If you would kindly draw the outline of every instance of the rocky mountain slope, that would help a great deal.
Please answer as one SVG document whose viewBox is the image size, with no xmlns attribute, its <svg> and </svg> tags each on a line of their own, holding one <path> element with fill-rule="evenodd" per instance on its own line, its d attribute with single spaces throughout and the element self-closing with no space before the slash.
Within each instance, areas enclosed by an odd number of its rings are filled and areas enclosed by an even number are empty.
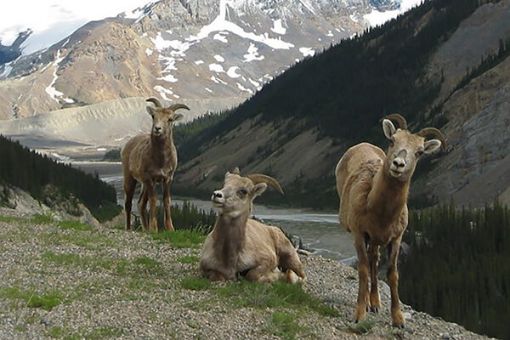
<svg viewBox="0 0 510 340">
<path fill-rule="evenodd" d="M 364 333 L 369 338 L 414 339 L 418 338 L 481 339 L 486 338 L 470 332 L 458 325 L 434 318 L 404 305 L 403 310 L 406 321 L 406 329 L 396 329 L 391 326 L 389 311 L 389 288 L 380 280 L 381 301 L 384 307 L 379 314 L 370 314 L 367 322 L 354 325 L 351 320 L 356 301 L 357 283 L 355 270 L 340 263 L 317 256 L 302 257 L 308 279 L 304 286 L 250 284 L 243 282 L 212 284 L 200 277 L 198 270 L 199 249 L 204 236 L 180 231 L 173 233 L 179 237 L 158 238 L 148 234 L 124 231 L 113 227 L 96 226 L 70 221 L 57 221 L 47 217 L 22 215 L 8 209 L 0 209 L 0 236 L 3 241 L 0 247 L 0 338 L 122 338 L 129 339 L 174 336 L 184 339 L 202 338 L 219 339 L 231 338 L 256 339 L 301 338 L 353 339 Z"/>
<path fill-rule="evenodd" d="M 361 31 L 371 24 L 364 16 L 399 9 L 399 2 L 390 0 L 380 1 L 353 0 L 338 2 L 330 0 L 313 1 L 305 0 L 162 0 L 148 3 L 145 7 L 122 13 L 117 17 L 88 23 L 66 38 L 42 51 L 21 57 L 0 65 L 0 119 L 20 118 L 71 106 L 78 106 L 121 98 L 156 95 L 168 101 L 213 100 L 220 98 L 231 105 L 239 103 L 259 90 L 263 85 L 292 64 Z"/>
<path fill-rule="evenodd" d="M 494 58 L 510 38 L 510 1 L 504 0 L 483 4 L 467 17 L 432 50 L 424 65 L 424 73 L 415 82 L 419 84 L 433 84 L 422 88 L 429 97 L 418 106 L 401 101 L 387 103 L 391 111 L 398 110 L 410 119 L 412 129 L 431 124 L 441 127 L 449 141 L 448 153 L 419 165 L 413 189 L 413 199 L 425 204 L 452 199 L 459 204 L 472 204 L 478 206 L 497 198 L 509 204 L 510 173 L 509 96 L 510 59 L 504 53 L 499 60 L 462 81 L 468 71 L 477 69 L 481 59 Z M 264 116 L 264 112 L 282 112 L 268 107 L 278 105 L 277 93 L 282 97 L 284 88 L 290 88 L 288 96 L 301 92 L 293 84 L 307 81 L 302 76 L 314 68 L 321 68 L 320 61 L 290 70 L 275 84 L 240 108 L 238 114 L 232 114 L 222 126 L 230 126 L 223 131 L 218 128 L 201 139 L 200 145 L 194 144 L 201 151 L 183 150 L 193 155 L 181 168 L 177 181 L 189 187 L 191 183 L 200 190 L 209 191 L 217 186 L 225 170 L 238 165 L 247 172 L 266 172 L 278 177 L 292 191 L 312 198 L 310 203 L 319 206 L 335 207 L 337 200 L 334 186 L 333 170 L 343 152 L 355 141 L 370 138 L 385 148 L 378 120 L 384 113 L 378 111 L 368 127 L 363 127 L 355 113 L 345 119 L 346 127 L 339 118 L 325 125 L 316 117 L 320 111 L 324 119 L 332 119 L 328 113 L 332 110 L 342 110 L 343 102 L 334 98 L 324 101 L 307 101 L 304 105 L 292 104 L 296 112 L 303 112 L 299 117 L 285 116 L 272 120 Z M 432 7 L 413 21 L 407 16 L 394 26 L 388 25 L 388 32 L 396 32 L 403 27 L 418 32 L 435 20 L 442 9 Z M 362 41 L 367 46 L 378 47 L 380 51 L 388 47 L 380 44 L 386 34 L 374 34 Z M 354 80 L 348 84 L 337 85 L 340 93 L 348 92 L 349 85 L 371 90 Z M 320 75 L 312 86 L 321 86 L 335 75 Z M 325 63 L 334 53 L 341 54 L 340 48 L 333 51 L 328 51 L 320 58 Z M 359 101 L 361 109 L 379 99 L 375 95 L 372 100 Z M 366 129 L 365 135 L 359 137 L 354 134 L 359 125 Z M 417 112 L 401 110 L 407 106 L 421 109 Z M 233 124 L 242 114 L 244 118 L 239 125 Z M 280 106 L 285 108 L 290 106 L 286 101 Z M 409 96 L 424 95 L 416 91 Z M 334 125 L 340 132 L 334 136 Z M 259 108 L 260 114 L 256 114 L 255 106 Z"/>
</svg>

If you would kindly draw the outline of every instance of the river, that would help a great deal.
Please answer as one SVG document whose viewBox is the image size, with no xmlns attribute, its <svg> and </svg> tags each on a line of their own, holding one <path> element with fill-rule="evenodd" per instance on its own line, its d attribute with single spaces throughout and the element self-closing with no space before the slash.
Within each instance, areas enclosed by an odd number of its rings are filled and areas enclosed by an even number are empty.
<svg viewBox="0 0 510 340">
<path fill-rule="evenodd" d="M 256 217 L 263 219 L 266 222 L 280 227 L 292 234 L 301 237 L 304 245 L 308 248 L 314 249 L 316 253 L 329 258 L 343 261 L 348 263 L 352 261 L 355 256 L 355 250 L 353 246 L 352 235 L 339 226 L 337 213 L 325 213 L 302 209 L 292 209 L 273 207 L 269 207 L 255 203 L 253 212 Z M 119 162 L 105 162 L 77 161 L 71 164 L 89 173 L 93 173 L 97 172 L 101 179 L 111 184 L 116 188 L 119 204 L 123 202 L 122 181 L 122 177 L 121 166 Z M 213 208 L 208 196 L 199 198 L 185 198 L 199 208 L 207 211 Z M 173 204 L 182 204 L 184 199 L 176 196 L 173 200 Z M 263 196 L 257 200 L 263 202 Z"/>
</svg>

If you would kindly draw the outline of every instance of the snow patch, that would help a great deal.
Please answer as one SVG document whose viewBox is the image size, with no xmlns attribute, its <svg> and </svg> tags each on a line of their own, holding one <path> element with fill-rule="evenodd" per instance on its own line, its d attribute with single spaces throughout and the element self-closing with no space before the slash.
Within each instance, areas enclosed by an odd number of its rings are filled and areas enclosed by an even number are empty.
<svg viewBox="0 0 510 340">
<path fill-rule="evenodd" d="M 251 89 L 248 89 L 243 86 L 239 83 L 236 83 L 237 87 L 242 91 L 247 92 L 251 94 L 255 94 L 254 93 Z"/>
<path fill-rule="evenodd" d="M 223 73 L 225 72 L 223 68 L 220 64 L 216 64 L 214 63 L 209 65 L 209 70 L 213 72 L 219 73 Z"/>
<path fill-rule="evenodd" d="M 194 62 L 197 66 L 198 65 L 204 64 L 204 61 L 202 60 L 198 60 Z"/>
<path fill-rule="evenodd" d="M 145 51 L 145 52 L 147 56 L 151 56 L 153 54 L 153 50 L 149 48 L 148 47 Z"/>
<path fill-rule="evenodd" d="M 278 20 L 274 20 L 273 24 L 273 28 L 271 28 L 271 32 L 272 30 L 273 32 L 281 35 L 285 35 L 286 33 L 286 28 L 284 28 L 282 24 L 282 20 L 280 19 L 276 19 Z"/>
<path fill-rule="evenodd" d="M 305 57 L 310 56 L 314 56 L 315 52 L 312 48 L 304 47 L 299 48 L 299 50 L 303 55 Z"/>
<path fill-rule="evenodd" d="M 364 18 L 372 27 L 381 25 L 390 20 L 395 18 L 399 15 L 415 7 L 420 5 L 424 0 L 402 0 L 399 9 L 390 11 L 381 12 L 373 9 L 369 14 L 364 15 Z"/>
<path fill-rule="evenodd" d="M 4 64 L 3 68 L 3 72 L 1 73 L 0 74 L 0 78 L 7 78 L 12 70 L 12 65 L 11 67 L 12 62 L 11 62 Z"/>
<path fill-rule="evenodd" d="M 264 59 L 264 56 L 258 54 L 258 48 L 252 43 L 250 43 L 250 45 L 247 51 L 247 54 L 244 55 L 244 62 L 259 61 Z"/>
<path fill-rule="evenodd" d="M 252 78 L 248 78 L 249 82 L 258 89 L 260 89 L 261 88 L 260 83 L 256 81 L 251 79 Z"/>
<path fill-rule="evenodd" d="M 214 57 L 216 61 L 220 62 L 224 62 L 225 60 L 222 56 L 218 55 L 215 55 Z"/>
<path fill-rule="evenodd" d="M 65 58 L 60 56 L 60 50 L 58 50 L 57 53 L 55 60 L 52 64 L 54 68 L 53 73 L 53 78 L 51 83 L 45 88 L 45 92 L 54 100 L 58 103 L 60 103 L 60 98 L 64 96 L 64 93 L 63 93 L 59 91 L 54 87 L 55 83 L 58 78 L 57 72 L 59 65 L 62 61 Z M 74 103 L 74 100 L 70 98 L 61 98 L 67 103 Z"/>
<path fill-rule="evenodd" d="M 155 87 L 154 85 L 154 90 L 156 90 L 164 100 L 170 101 L 172 100 L 167 97 L 167 93 L 169 95 L 173 95 L 173 92 L 169 89 L 162 87 L 164 86 L 156 85 Z"/>
<path fill-rule="evenodd" d="M 334 37 L 334 35 L 330 29 L 326 35 L 326 36 L 330 37 Z"/>
<path fill-rule="evenodd" d="M 223 34 L 227 34 L 224 32 L 220 32 L 222 33 L 218 33 L 213 36 L 213 39 L 216 40 L 220 41 L 224 43 L 228 43 L 228 41 L 225 35 L 221 35 Z"/>
<path fill-rule="evenodd" d="M 217 76 L 211 76 L 211 78 L 210 79 L 216 83 L 219 84 L 227 85 L 227 83 L 221 79 L 216 77 Z"/>
<path fill-rule="evenodd" d="M 239 78 L 241 75 L 237 73 L 237 70 L 239 70 L 239 67 L 235 66 L 233 66 L 228 69 L 227 74 L 230 78 Z"/>
<path fill-rule="evenodd" d="M 210 93 L 214 93 L 213 92 L 210 88 L 206 87 L 205 90 Z"/>
<path fill-rule="evenodd" d="M 352 14 L 351 13 L 350 18 L 353 22 L 357 23 L 359 22 L 358 18 L 354 15 L 356 14 Z"/>
<path fill-rule="evenodd" d="M 267 33 L 259 35 L 252 32 L 247 32 L 242 28 L 236 24 L 227 20 L 226 18 L 227 12 L 227 0 L 220 0 L 220 8 L 219 15 L 208 25 L 204 26 L 196 36 L 191 36 L 185 40 L 192 42 L 198 41 L 208 37 L 210 33 L 217 32 L 226 31 L 250 40 L 262 43 L 274 49 L 289 49 L 295 46 L 291 43 L 285 42 L 280 39 L 270 38 Z"/>
</svg>

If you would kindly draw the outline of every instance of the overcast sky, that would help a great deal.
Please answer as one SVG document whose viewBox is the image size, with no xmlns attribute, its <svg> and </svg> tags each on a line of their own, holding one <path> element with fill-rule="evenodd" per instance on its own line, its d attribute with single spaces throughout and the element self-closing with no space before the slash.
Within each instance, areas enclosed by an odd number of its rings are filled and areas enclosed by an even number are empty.
<svg viewBox="0 0 510 340">
<path fill-rule="evenodd" d="M 7 0 L 2 2 L 0 9 L 0 39 L 3 45 L 11 45 L 19 32 L 30 28 L 34 31 L 34 35 L 37 39 L 32 39 L 32 45 L 37 41 L 37 45 L 44 44 L 46 40 L 52 40 L 59 41 L 87 22 L 92 20 L 96 20 L 114 16 L 127 10 L 132 10 L 145 4 L 151 2 L 150 0 L 40 0 Z M 38 48 L 36 46 L 31 46 L 30 50 Z"/>
</svg>

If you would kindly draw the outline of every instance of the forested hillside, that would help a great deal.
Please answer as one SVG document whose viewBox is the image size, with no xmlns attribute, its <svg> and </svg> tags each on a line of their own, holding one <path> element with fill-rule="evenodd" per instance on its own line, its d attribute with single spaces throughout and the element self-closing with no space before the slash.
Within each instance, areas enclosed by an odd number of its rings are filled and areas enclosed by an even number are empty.
<svg viewBox="0 0 510 340">
<path fill-rule="evenodd" d="M 28 192 L 35 198 L 45 202 L 56 197 L 47 197 L 53 195 L 61 196 L 66 200 L 72 195 L 77 198 L 89 208 L 96 218 L 103 219 L 111 218 L 121 210 L 116 205 L 116 196 L 115 189 L 101 180 L 96 176 L 92 176 L 65 164 L 58 163 L 47 157 L 36 153 L 23 146 L 0 135 L 0 184 L 4 184 L 17 187 Z M 0 196 L 0 202 L 6 199 L 7 192 Z"/>
<path fill-rule="evenodd" d="M 414 212 L 411 216 L 408 230 L 403 240 L 410 245 L 411 253 L 404 257 L 400 267 L 401 274 L 400 289 L 402 300 L 417 309 L 463 325 L 472 331 L 504 339 L 510 339 L 510 326 L 508 322 L 510 311 L 510 212 L 508 208 L 496 203 L 492 206 L 487 205 L 484 209 L 457 209 L 452 205 L 446 205 L 422 212 Z"/>
<path fill-rule="evenodd" d="M 431 0 L 390 22 L 347 40 L 297 64 L 262 88 L 257 94 L 234 110 L 223 114 L 223 118 L 188 139 L 182 140 L 179 146 L 181 165 L 176 180 L 176 187 L 189 188 L 191 183 L 200 191 L 209 192 L 229 167 L 239 166 L 247 171 L 266 172 L 279 178 L 285 185 L 289 204 L 329 208 L 336 208 L 335 193 L 331 184 L 333 168 L 344 151 L 350 146 L 361 141 L 368 141 L 386 147 L 379 121 L 386 114 L 399 112 L 409 120 L 412 131 L 427 125 L 442 128 L 452 142 L 444 167 L 459 163 L 458 159 L 475 157 L 476 150 L 463 150 L 465 143 L 458 137 L 466 133 L 457 120 L 478 119 L 472 113 L 460 115 L 461 107 L 450 107 L 451 99 L 460 96 L 477 99 L 476 114 L 480 113 L 495 98 L 496 84 L 480 101 L 475 94 L 468 93 L 469 85 L 499 67 L 507 64 L 510 38 L 506 36 L 495 38 L 495 48 L 483 49 L 471 48 L 470 53 L 482 53 L 472 68 L 466 69 L 463 77 L 452 77 L 448 69 L 434 69 L 430 62 L 451 38 L 464 34 L 466 22 L 489 11 L 496 13 L 501 10 L 497 6 L 509 6 L 507 1 L 477 1 Z M 437 203 L 437 196 L 447 197 L 470 182 L 470 176 L 474 176 L 473 164 L 469 163 L 455 182 L 439 185 L 444 191 L 437 194 L 419 182 L 420 196 L 413 196 L 412 201 L 421 206 Z M 427 171 L 419 171 L 417 178 L 437 168 L 438 161 L 428 159 L 424 167 Z M 506 68 L 492 77 L 499 77 L 498 83 L 504 84 L 508 73 Z M 508 143 L 504 140 L 498 149 L 508 148 Z M 482 196 L 494 198 L 487 190 Z M 499 154 L 489 161 L 500 161 Z M 436 156 L 440 161 L 445 154 Z M 318 196 L 310 194 L 315 190 Z"/>
</svg>

